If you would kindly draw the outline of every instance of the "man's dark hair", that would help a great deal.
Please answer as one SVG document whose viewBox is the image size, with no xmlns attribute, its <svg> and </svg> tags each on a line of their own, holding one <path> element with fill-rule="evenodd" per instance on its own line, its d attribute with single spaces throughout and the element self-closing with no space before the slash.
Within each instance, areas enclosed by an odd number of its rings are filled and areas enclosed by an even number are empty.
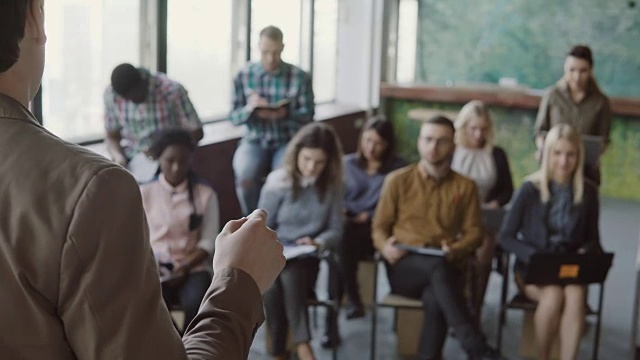
<svg viewBox="0 0 640 360">
<path fill-rule="evenodd" d="M 584 45 L 575 45 L 567 54 L 567 56 L 570 56 L 578 58 L 586 61 L 591 65 L 589 66 L 593 67 L 593 59 L 591 50 L 588 46 Z"/>
<path fill-rule="evenodd" d="M 176 128 L 161 130 L 155 133 L 153 137 L 154 139 L 149 149 L 150 155 L 155 159 L 159 159 L 168 146 L 176 145 L 183 146 L 191 152 L 195 151 L 196 147 L 196 143 L 191 135 L 187 130 Z"/>
<path fill-rule="evenodd" d="M 272 26 L 268 26 L 261 30 L 260 34 L 260 38 L 264 37 L 263 36 L 268 38 L 274 41 L 282 43 L 283 41 L 283 33 L 278 27 L 270 25 Z"/>
<path fill-rule="evenodd" d="M 140 71 L 132 65 L 127 63 L 124 63 L 117 66 L 113 71 L 111 75 L 111 84 L 114 91 L 121 96 L 126 96 L 126 94 L 143 80 Z"/>
<path fill-rule="evenodd" d="M 5 72 L 15 64 L 19 58 L 20 52 L 19 43 L 24 37 L 26 18 L 28 7 L 32 0 L 0 0 L 0 73 Z"/>
<path fill-rule="evenodd" d="M 423 120 L 423 124 L 432 124 L 444 126 L 449 128 L 452 132 L 452 134 L 455 134 L 455 127 L 453 121 L 446 117 L 442 115 L 436 115 L 424 121 Z"/>
</svg>

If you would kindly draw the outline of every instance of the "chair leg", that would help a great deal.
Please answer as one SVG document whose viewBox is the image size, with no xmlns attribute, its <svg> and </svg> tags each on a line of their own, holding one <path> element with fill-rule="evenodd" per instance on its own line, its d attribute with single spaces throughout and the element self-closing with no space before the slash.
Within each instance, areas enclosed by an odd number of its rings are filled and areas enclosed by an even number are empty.
<svg viewBox="0 0 640 360">
<path fill-rule="evenodd" d="M 378 310 L 377 301 L 377 288 L 378 286 L 377 282 L 378 268 L 379 263 L 377 260 L 374 265 L 374 275 L 372 307 L 371 311 L 372 317 L 371 329 L 370 346 L 370 360 L 375 360 L 376 342 L 377 311 Z"/>
<path fill-rule="evenodd" d="M 500 304 L 498 324 L 496 344 L 497 350 L 501 351 L 503 331 L 503 328 L 506 321 L 507 294 L 508 292 L 510 264 L 509 254 L 505 252 L 502 252 L 501 266 L 503 270 L 502 277 L 503 275 L 501 290 Z"/>
<path fill-rule="evenodd" d="M 594 345 L 592 359 L 597 360 L 598 359 L 599 345 L 600 337 L 601 323 L 603 307 L 604 282 L 600 284 L 600 290 L 599 295 L 597 315 L 595 333 Z"/>
</svg>

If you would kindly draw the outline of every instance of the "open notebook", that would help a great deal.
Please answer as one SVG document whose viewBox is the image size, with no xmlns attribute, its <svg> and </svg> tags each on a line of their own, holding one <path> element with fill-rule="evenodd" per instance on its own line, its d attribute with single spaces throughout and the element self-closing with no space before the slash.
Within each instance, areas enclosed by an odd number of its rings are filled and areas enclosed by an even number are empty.
<svg viewBox="0 0 640 360">
<path fill-rule="evenodd" d="M 317 253 L 317 247 L 310 245 L 285 245 L 283 250 L 283 254 L 287 260 L 298 258 L 311 255 Z"/>
<path fill-rule="evenodd" d="M 444 252 L 441 248 L 427 247 L 419 247 L 402 244 L 397 243 L 393 245 L 400 249 L 406 250 L 406 251 L 422 255 L 433 256 L 444 257 Z"/>
</svg>

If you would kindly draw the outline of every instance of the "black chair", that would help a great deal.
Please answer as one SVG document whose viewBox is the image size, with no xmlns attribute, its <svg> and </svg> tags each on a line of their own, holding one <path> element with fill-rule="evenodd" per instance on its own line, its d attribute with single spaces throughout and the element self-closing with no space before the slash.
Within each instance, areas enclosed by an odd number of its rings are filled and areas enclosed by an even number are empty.
<svg viewBox="0 0 640 360">
<path fill-rule="evenodd" d="M 509 301 L 507 301 L 509 289 L 509 278 L 512 271 L 511 260 L 512 254 L 501 249 L 500 251 L 501 257 L 498 266 L 503 277 L 500 302 L 497 337 L 496 344 L 498 352 L 501 350 L 503 328 L 506 321 L 506 310 L 520 310 L 530 312 L 534 312 L 537 306 L 536 302 L 529 299 L 523 294 L 519 292 L 512 297 Z M 598 285 L 599 289 L 598 303 L 595 309 L 587 305 L 586 315 L 596 317 L 596 321 L 594 337 L 592 359 L 597 360 L 598 356 L 603 303 L 604 287 L 604 282 L 592 285 Z"/>
<path fill-rule="evenodd" d="M 314 291 L 310 297 L 306 305 L 312 309 L 312 317 L 314 328 L 318 328 L 317 309 L 319 307 L 324 307 L 327 312 L 329 312 L 329 317 L 332 319 L 330 324 L 324 324 L 327 326 L 335 326 L 333 330 L 335 334 L 339 334 L 338 325 L 338 319 L 340 304 L 339 299 L 330 299 L 330 296 L 323 300 L 318 299 Z M 329 277 L 338 276 L 339 270 L 336 257 L 330 250 L 326 250 L 316 255 L 321 261 L 325 261 L 328 267 L 328 273 Z M 338 346 L 336 345 L 331 348 L 333 360 L 337 360 L 337 350 Z M 330 278 L 327 285 L 335 287 L 339 286 L 339 282 Z M 333 288 L 334 294 L 338 294 L 338 290 Z"/>
</svg>

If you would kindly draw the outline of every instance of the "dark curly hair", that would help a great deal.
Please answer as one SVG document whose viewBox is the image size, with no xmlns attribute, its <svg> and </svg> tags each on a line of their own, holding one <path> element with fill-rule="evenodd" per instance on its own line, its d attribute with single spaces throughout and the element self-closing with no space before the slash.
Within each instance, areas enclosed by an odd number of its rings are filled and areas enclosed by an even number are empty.
<svg viewBox="0 0 640 360">
<path fill-rule="evenodd" d="M 166 148 L 172 145 L 178 145 L 183 146 L 191 152 L 195 151 L 196 147 L 196 143 L 191 135 L 187 130 L 175 128 L 157 131 L 153 136 L 154 140 L 149 149 L 150 154 L 154 159 L 158 160 Z"/>
</svg>

